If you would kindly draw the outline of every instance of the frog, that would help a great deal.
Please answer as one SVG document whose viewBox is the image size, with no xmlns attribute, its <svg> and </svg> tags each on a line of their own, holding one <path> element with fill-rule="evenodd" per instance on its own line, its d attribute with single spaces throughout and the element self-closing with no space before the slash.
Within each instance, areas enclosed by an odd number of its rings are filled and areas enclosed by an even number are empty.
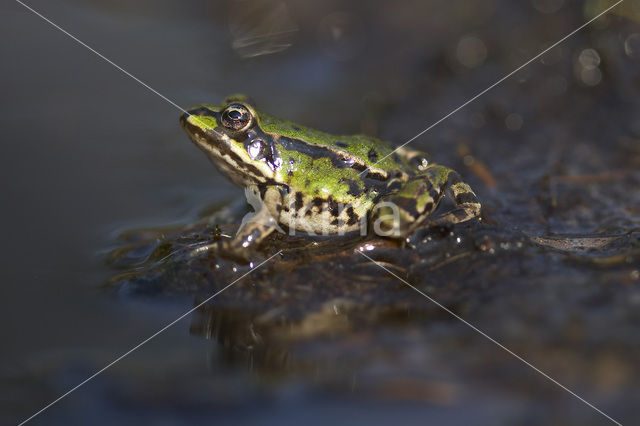
<svg viewBox="0 0 640 426">
<path fill-rule="evenodd" d="M 373 228 L 376 234 L 396 240 L 405 240 L 419 229 L 437 225 L 452 225 L 480 217 L 481 205 L 475 193 L 455 170 L 432 161 L 426 153 L 403 147 L 394 149 L 389 143 L 367 135 L 334 135 L 279 118 L 257 109 L 254 102 L 245 95 L 231 95 L 218 105 L 204 103 L 185 110 L 180 119 L 181 125 L 193 143 L 203 151 L 224 176 L 260 200 L 261 206 L 252 219 L 241 226 L 235 237 L 207 245 L 205 250 L 214 249 L 243 260 L 274 231 L 284 229 L 328 236 L 354 233 L 369 234 Z M 438 208 L 445 199 L 449 201 L 444 211 Z"/>
</svg>

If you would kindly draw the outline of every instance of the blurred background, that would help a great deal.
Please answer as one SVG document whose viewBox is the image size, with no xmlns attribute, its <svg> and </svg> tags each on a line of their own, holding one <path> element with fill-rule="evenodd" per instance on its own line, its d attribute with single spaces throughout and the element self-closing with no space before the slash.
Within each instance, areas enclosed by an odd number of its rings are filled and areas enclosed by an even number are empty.
<svg viewBox="0 0 640 426">
<path fill-rule="evenodd" d="M 438 244 L 412 252 L 392 250 L 385 259 L 399 267 L 421 288 L 622 423 L 629 424 L 638 416 L 640 333 L 640 189 L 640 1 L 628 0 L 413 142 L 411 147 L 428 151 L 437 162 L 456 168 L 477 192 L 484 206 L 483 228 L 459 230 L 469 243 L 464 267 L 440 263 Z M 0 76 L 2 216 L 0 411 L 3 423 L 17 424 L 194 305 L 193 291 L 165 291 L 155 269 L 143 278 L 142 291 L 107 291 L 104 285 L 116 274 L 106 260 L 128 230 L 194 222 L 208 205 L 224 205 L 241 195 L 188 140 L 177 121 L 181 112 L 16 2 L 8 0 L 0 6 Z M 261 351 L 249 335 L 258 313 L 243 308 L 261 297 L 250 289 L 289 285 L 292 292 L 317 272 L 312 264 L 294 271 L 270 270 L 232 290 L 217 306 L 184 320 L 33 420 L 34 424 L 210 424 L 214 422 L 254 424 L 348 422 L 352 424 L 607 424 L 608 420 L 464 326 L 375 269 L 363 269 L 353 258 L 330 261 L 328 269 L 362 277 L 362 286 L 347 297 L 315 280 L 315 290 L 327 292 L 305 300 L 311 311 L 293 313 L 292 303 L 278 297 L 264 303 L 279 309 L 279 323 L 263 320 Z M 261 110 L 320 130 L 346 134 L 362 132 L 401 144 L 613 4 L 603 0 L 298 1 L 29 0 L 27 4 L 184 108 L 202 102 L 218 103 L 229 93 L 248 93 Z M 456 250 L 444 236 L 439 243 Z"/>
</svg>

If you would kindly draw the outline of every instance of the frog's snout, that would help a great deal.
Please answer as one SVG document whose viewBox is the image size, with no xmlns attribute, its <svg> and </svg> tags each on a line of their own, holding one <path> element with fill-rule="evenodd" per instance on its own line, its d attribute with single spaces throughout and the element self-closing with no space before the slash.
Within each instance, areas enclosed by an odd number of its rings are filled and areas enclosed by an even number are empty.
<svg viewBox="0 0 640 426">
<path fill-rule="evenodd" d="M 180 117 L 180 122 L 184 130 L 190 135 L 197 133 L 200 128 L 195 124 L 193 119 L 189 121 L 189 117 L 193 116 L 196 117 L 200 117 L 202 116 L 200 108 L 189 109 L 184 111 L 184 112 Z"/>
<path fill-rule="evenodd" d="M 188 123 L 188 119 L 190 116 L 203 117 L 215 117 L 216 115 L 214 111 L 205 106 L 201 105 L 201 106 L 194 107 L 186 110 L 182 110 L 185 112 L 180 116 L 180 121 L 183 127 Z"/>
<path fill-rule="evenodd" d="M 180 116 L 180 122 L 183 127 L 184 127 L 187 121 L 188 116 L 192 115 L 187 111 Z"/>
<path fill-rule="evenodd" d="M 188 117 L 193 115 L 196 116 L 201 116 L 200 109 L 202 108 L 196 107 L 198 108 L 193 108 L 185 110 L 182 111 L 184 111 L 182 115 L 180 117 L 180 123 L 184 126 L 188 121 Z"/>
<path fill-rule="evenodd" d="M 193 129 L 194 126 L 192 122 L 191 124 L 188 119 L 191 115 L 195 115 L 191 113 L 194 110 L 189 110 L 185 112 L 180 116 L 180 122 L 182 127 L 188 132 Z"/>
</svg>

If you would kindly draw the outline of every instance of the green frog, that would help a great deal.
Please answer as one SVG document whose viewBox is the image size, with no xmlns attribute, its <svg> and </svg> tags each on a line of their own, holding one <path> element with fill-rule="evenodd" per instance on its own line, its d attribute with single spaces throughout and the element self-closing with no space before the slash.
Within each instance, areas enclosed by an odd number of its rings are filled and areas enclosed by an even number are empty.
<svg viewBox="0 0 640 426">
<path fill-rule="evenodd" d="M 282 226 L 291 231 L 301 231 L 312 234 L 339 235 L 359 231 L 363 234 L 374 232 L 385 237 L 404 239 L 421 227 L 463 222 L 479 216 L 481 206 L 472 190 L 454 170 L 431 161 L 426 154 L 402 148 L 395 150 L 388 144 L 378 139 L 363 135 L 336 136 L 302 126 L 259 111 L 249 99 L 241 94 L 228 97 L 221 105 L 203 104 L 189 109 L 181 118 L 181 124 L 193 142 L 204 151 L 223 174 L 237 185 L 246 188 L 260 200 L 261 206 L 252 219 L 242 225 L 235 237 L 210 246 L 246 259 L 249 249 L 255 247 L 271 233 Z M 447 208 L 437 209 L 443 199 L 449 200 Z"/>
</svg>

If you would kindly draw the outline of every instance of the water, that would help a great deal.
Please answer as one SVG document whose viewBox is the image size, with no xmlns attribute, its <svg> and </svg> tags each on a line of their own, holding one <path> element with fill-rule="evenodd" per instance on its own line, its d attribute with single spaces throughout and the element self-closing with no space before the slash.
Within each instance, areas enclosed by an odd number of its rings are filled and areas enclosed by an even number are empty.
<svg viewBox="0 0 640 426">
<path fill-rule="evenodd" d="M 393 270 L 626 425 L 636 417 L 639 277 L 638 232 L 640 217 L 637 59 L 634 50 L 639 10 L 631 0 L 412 143 L 463 174 L 484 202 L 484 224 L 440 234 L 411 251 L 381 245 L 370 255 L 393 266 Z M 3 260 L 1 293 L 3 349 L 0 353 L 0 410 L 3 422 L 17 424 L 174 319 L 241 272 L 224 262 L 217 273 L 212 264 L 169 263 L 171 277 L 163 267 L 143 270 L 142 280 L 104 286 L 141 259 L 109 265 L 109 253 L 128 244 L 117 237 L 128 230 L 195 222 L 203 208 L 242 196 L 187 139 L 178 123 L 179 110 L 129 78 L 15 2 L 2 4 L 2 115 Z M 180 322 L 33 420 L 33 424 L 105 423 L 112 424 L 288 423 L 427 424 L 606 424 L 607 420 L 380 270 L 350 252 L 333 258 L 321 250 L 301 258 L 291 253 Z M 363 131 L 402 143 L 605 8 L 603 2 L 484 2 L 432 1 L 412 4 L 312 2 L 287 3 L 143 2 L 62 1 L 55 3 L 33 0 L 31 6 L 181 106 L 218 101 L 231 92 L 249 93 L 264 110 L 325 131 L 348 133 Z M 272 244 L 286 249 L 291 243 L 281 239 Z M 175 289 L 173 282 L 193 284 Z"/>
</svg>

